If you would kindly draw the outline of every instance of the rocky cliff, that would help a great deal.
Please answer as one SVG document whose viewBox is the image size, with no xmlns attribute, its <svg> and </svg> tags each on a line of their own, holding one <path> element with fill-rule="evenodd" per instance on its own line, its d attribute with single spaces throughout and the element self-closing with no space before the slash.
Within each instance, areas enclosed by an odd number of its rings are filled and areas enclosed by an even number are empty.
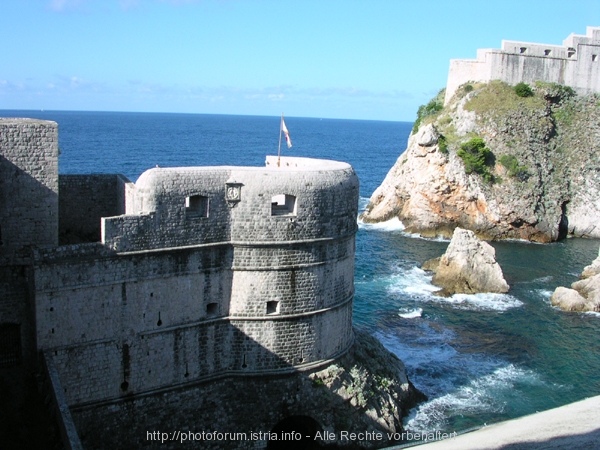
<svg viewBox="0 0 600 450">
<path fill-rule="evenodd" d="M 409 139 L 406 151 L 402 153 L 380 187 L 373 193 L 366 210 L 361 217 L 365 222 L 378 222 L 398 217 L 410 232 L 417 232 L 425 236 L 442 235 L 449 237 L 457 226 L 471 230 L 484 239 L 516 238 L 540 242 L 551 242 L 569 234 L 577 236 L 600 237 L 600 95 L 577 96 L 569 87 L 539 82 L 522 96 L 512 87 L 502 82 L 494 81 L 488 84 L 463 85 L 448 104 L 442 108 L 443 91 L 419 112 L 418 124 Z"/>
</svg>

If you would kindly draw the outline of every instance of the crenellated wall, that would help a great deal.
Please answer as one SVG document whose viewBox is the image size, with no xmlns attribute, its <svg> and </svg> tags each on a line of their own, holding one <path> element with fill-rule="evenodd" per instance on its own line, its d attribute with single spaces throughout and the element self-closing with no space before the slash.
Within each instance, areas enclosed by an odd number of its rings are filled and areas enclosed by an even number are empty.
<svg viewBox="0 0 600 450">
<path fill-rule="evenodd" d="M 448 103 L 458 88 L 463 84 L 470 82 L 488 82 L 492 80 L 502 80 L 514 86 L 520 82 L 533 83 L 537 81 L 552 82 L 573 87 L 578 92 L 582 94 L 600 92 L 600 27 L 587 27 L 586 35 L 571 34 L 564 42 L 562 46 L 514 41 L 502 41 L 502 49 L 478 49 L 476 59 L 451 60 L 446 88 L 445 103 Z"/>
</svg>

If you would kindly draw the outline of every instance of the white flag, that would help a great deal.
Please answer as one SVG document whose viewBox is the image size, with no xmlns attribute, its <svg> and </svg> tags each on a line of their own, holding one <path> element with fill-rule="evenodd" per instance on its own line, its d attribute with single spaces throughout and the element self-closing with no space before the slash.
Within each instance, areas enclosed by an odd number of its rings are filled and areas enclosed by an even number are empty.
<svg viewBox="0 0 600 450">
<path fill-rule="evenodd" d="M 283 132 L 284 133 L 288 149 L 289 148 L 293 147 L 292 146 L 291 138 L 290 138 L 288 129 L 287 128 L 284 121 L 283 117 L 282 115 L 281 124 L 281 129 Z"/>
</svg>

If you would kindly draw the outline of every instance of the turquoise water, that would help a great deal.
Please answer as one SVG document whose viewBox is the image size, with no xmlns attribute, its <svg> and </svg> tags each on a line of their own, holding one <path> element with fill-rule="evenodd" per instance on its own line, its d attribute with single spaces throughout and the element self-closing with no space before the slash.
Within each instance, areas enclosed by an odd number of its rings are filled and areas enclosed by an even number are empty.
<svg viewBox="0 0 600 450">
<path fill-rule="evenodd" d="M 354 316 L 355 324 L 370 331 L 403 360 L 413 383 L 430 397 L 406 419 L 406 426 L 413 431 L 458 431 L 555 407 L 600 393 L 600 314 L 563 313 L 550 305 L 549 298 L 555 287 L 572 283 L 584 267 L 597 256 L 600 241 L 576 239 L 545 245 L 516 242 L 493 243 L 511 290 L 505 295 L 454 296 L 447 299 L 434 296 L 429 276 L 418 268 L 423 262 L 444 252 L 448 241 L 426 240 L 404 233 L 398 221 L 375 226 L 360 225 L 356 241 L 356 290 Z M 276 154 L 279 134 L 279 117 L 166 114 L 29 111 L 0 111 L 3 117 L 33 117 L 59 122 L 60 173 L 122 173 L 134 181 L 144 170 L 155 166 L 210 165 L 264 165 L 265 154 Z M 365 206 L 369 197 L 405 148 L 412 123 L 298 118 L 285 116 L 294 146 L 283 150 L 284 155 L 337 159 L 351 162 L 361 181 L 361 207 Z"/>
</svg>

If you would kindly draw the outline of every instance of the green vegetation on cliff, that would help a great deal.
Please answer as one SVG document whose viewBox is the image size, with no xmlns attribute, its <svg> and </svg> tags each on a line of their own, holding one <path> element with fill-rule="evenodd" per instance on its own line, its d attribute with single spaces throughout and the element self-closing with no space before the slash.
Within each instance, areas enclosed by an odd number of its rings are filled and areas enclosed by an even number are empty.
<svg viewBox="0 0 600 450">
<path fill-rule="evenodd" d="M 600 94 L 578 96 L 572 88 L 554 83 L 537 82 L 532 86 L 523 83 L 513 87 L 499 80 L 488 83 L 472 83 L 461 86 L 448 105 L 442 108 L 443 90 L 427 104 L 420 106 L 413 133 L 421 126 L 432 123 L 441 135 L 440 150 L 443 154 L 456 153 L 463 159 L 466 172 L 479 174 L 486 182 L 501 181 L 501 176 L 519 183 L 534 182 L 536 170 L 531 170 L 542 163 L 548 166 L 544 172 L 555 177 L 564 176 L 576 166 L 581 166 L 582 153 L 589 155 L 589 149 L 597 146 L 598 132 L 600 121 Z M 480 149 L 486 148 L 490 152 L 482 155 L 462 147 L 473 138 L 485 138 L 485 144 Z M 465 119 L 456 112 L 460 109 L 475 114 L 476 125 L 464 133 L 459 130 Z M 593 137 L 596 132 L 596 143 Z"/>
<path fill-rule="evenodd" d="M 461 145 L 457 153 L 462 159 L 465 167 L 465 171 L 467 174 L 474 173 L 480 174 L 485 181 L 491 182 L 495 179 L 490 172 L 490 168 L 489 166 L 493 164 L 493 156 L 491 150 L 487 148 L 483 139 L 479 137 L 475 137 Z"/>
</svg>

